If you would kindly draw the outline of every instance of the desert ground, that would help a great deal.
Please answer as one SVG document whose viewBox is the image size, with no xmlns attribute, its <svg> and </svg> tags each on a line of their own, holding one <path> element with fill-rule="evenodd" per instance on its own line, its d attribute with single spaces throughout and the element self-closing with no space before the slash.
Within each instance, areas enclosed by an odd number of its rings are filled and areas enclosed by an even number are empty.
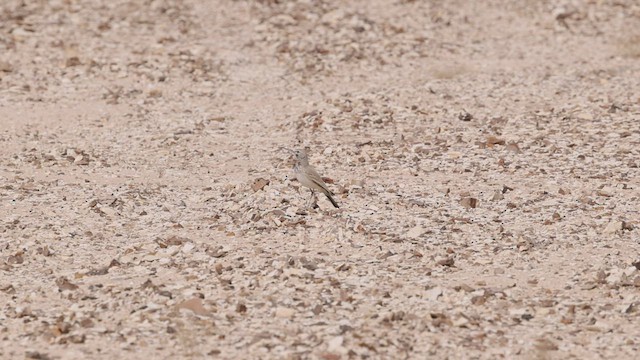
<svg viewBox="0 0 640 360">
<path fill-rule="evenodd" d="M 3 0 L 0 9 L 0 359 L 143 359 L 215 358 L 230 359 L 633 359 L 640 353 L 640 3 L 635 0 L 491 0 L 487 1 L 169 0 Z M 325 177 L 341 208 L 336 209 L 321 195 L 314 208 L 307 189 L 294 180 L 292 149 L 307 148 L 313 166 Z"/>
</svg>

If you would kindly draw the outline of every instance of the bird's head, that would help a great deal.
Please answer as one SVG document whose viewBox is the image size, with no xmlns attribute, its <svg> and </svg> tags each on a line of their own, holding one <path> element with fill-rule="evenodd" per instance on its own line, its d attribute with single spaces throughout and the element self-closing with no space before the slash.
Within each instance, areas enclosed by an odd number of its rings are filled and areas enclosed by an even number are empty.
<svg viewBox="0 0 640 360">
<path fill-rule="evenodd" d="M 302 164 L 308 164 L 308 156 L 306 152 L 304 150 L 300 149 L 295 151 L 296 160 Z"/>
</svg>

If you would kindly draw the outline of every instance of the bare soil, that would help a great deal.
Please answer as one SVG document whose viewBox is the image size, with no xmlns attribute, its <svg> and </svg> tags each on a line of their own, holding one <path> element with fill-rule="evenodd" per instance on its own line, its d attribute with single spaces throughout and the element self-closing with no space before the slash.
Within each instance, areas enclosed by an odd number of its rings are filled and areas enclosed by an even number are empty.
<svg viewBox="0 0 640 360">
<path fill-rule="evenodd" d="M 640 345 L 640 4 L 635 0 L 342 1 L 68 0 L 33 1 L 3 0 L 0 9 L 0 359 L 141 359 L 211 358 L 238 359 L 496 359 L 636 359 Z M 312 164 L 328 179 L 341 209 L 319 197 L 317 209 L 309 207 L 309 192 L 291 178 L 292 156 L 285 148 L 308 147 Z"/>
</svg>

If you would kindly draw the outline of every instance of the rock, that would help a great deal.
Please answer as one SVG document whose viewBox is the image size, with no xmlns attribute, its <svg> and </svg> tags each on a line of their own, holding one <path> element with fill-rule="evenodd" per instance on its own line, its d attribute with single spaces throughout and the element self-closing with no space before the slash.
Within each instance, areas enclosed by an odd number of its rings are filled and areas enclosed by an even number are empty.
<svg viewBox="0 0 640 360">
<path fill-rule="evenodd" d="M 422 226 L 418 225 L 409 230 L 406 235 L 409 238 L 415 239 L 419 237 L 425 233 L 427 231 Z"/>
<path fill-rule="evenodd" d="M 282 307 L 277 307 L 275 311 L 275 316 L 281 318 L 291 318 L 294 316 L 295 312 L 295 310 L 290 308 Z"/>
<path fill-rule="evenodd" d="M 595 118 L 593 114 L 585 111 L 586 112 L 583 112 L 575 114 L 575 117 L 579 119 L 591 121 L 595 119 Z"/>
<path fill-rule="evenodd" d="M 488 136 L 486 140 L 487 146 L 487 147 L 491 147 L 495 145 L 505 145 L 505 140 L 501 138 L 499 138 L 495 136 Z"/>
<path fill-rule="evenodd" d="M 628 278 L 623 269 L 615 268 L 611 270 L 609 274 L 606 278 L 606 283 L 610 285 L 624 285 L 628 283 L 629 283 Z"/>
<path fill-rule="evenodd" d="M 597 190 L 596 193 L 598 196 L 606 197 L 610 197 L 614 196 L 615 192 L 615 189 L 610 187 L 605 187 Z"/>
<path fill-rule="evenodd" d="M 478 200 L 475 198 L 469 197 L 465 197 L 460 200 L 460 204 L 464 207 L 468 209 L 471 208 L 476 208 L 478 204 Z"/>
<path fill-rule="evenodd" d="M 61 291 L 68 290 L 72 290 L 70 291 L 76 290 L 80 287 L 79 286 L 72 283 L 65 277 L 59 277 L 56 281 L 56 285 L 58 286 Z"/>
<path fill-rule="evenodd" d="M 426 145 L 422 144 L 417 144 L 412 146 L 412 152 L 416 153 L 417 154 L 423 154 L 428 155 L 430 151 L 428 147 Z"/>
<path fill-rule="evenodd" d="M 270 181 L 266 179 L 260 178 L 259 178 L 255 180 L 254 181 L 251 186 L 251 187 L 255 193 L 256 192 L 263 189 L 264 187 L 270 183 Z"/>
<path fill-rule="evenodd" d="M 176 305 L 176 309 L 183 309 L 192 311 L 196 315 L 206 316 L 210 314 L 208 310 L 205 309 L 202 303 L 202 299 L 198 297 L 194 297 L 194 298 L 184 301 Z"/>
<path fill-rule="evenodd" d="M 25 355 L 25 359 L 40 360 L 44 360 L 51 359 L 51 358 L 47 353 L 43 353 L 34 351 L 27 351 Z"/>
<path fill-rule="evenodd" d="M 104 216 L 114 217 L 118 216 L 118 214 L 117 210 L 111 207 L 107 206 L 101 206 L 99 205 L 94 208 L 100 212 L 98 213 Z"/>
<path fill-rule="evenodd" d="M 14 69 L 12 65 L 8 62 L 4 61 L 0 61 L 0 72 L 4 72 L 8 73 L 13 71 Z"/>
<path fill-rule="evenodd" d="M 343 345 L 344 341 L 344 337 L 342 336 L 337 336 L 328 341 L 328 351 L 337 353 L 346 354 L 347 352 L 346 348 Z"/>
<path fill-rule="evenodd" d="M 628 277 L 631 277 L 637 275 L 639 271 L 638 270 L 635 266 L 629 266 L 624 270 L 624 274 Z"/>
<path fill-rule="evenodd" d="M 184 254 L 188 254 L 189 253 L 195 248 L 195 244 L 191 242 L 187 242 L 181 249 Z"/>
<path fill-rule="evenodd" d="M 555 351 L 559 349 L 557 345 L 552 341 L 548 339 L 544 338 L 540 338 L 539 340 L 538 338 L 534 344 L 535 348 L 541 351 L 547 352 L 548 351 Z"/>
<path fill-rule="evenodd" d="M 24 40 L 30 37 L 34 34 L 34 32 L 25 30 L 25 29 L 18 27 L 11 30 L 11 34 L 14 40 L 19 42 Z"/>
<path fill-rule="evenodd" d="M 89 155 L 85 154 L 78 154 L 74 159 L 74 164 L 79 165 L 88 165 L 90 162 L 91 161 Z"/>
<path fill-rule="evenodd" d="M 606 234 L 612 234 L 624 228 L 624 222 L 622 221 L 612 221 L 605 227 L 604 232 Z"/>
<path fill-rule="evenodd" d="M 504 185 L 503 184 L 502 192 L 503 194 L 513 190 L 515 189 L 508 186 Z"/>
<path fill-rule="evenodd" d="M 437 261 L 437 264 L 441 266 L 450 267 L 454 266 L 455 262 L 454 258 L 452 257 L 448 257 Z"/>
<path fill-rule="evenodd" d="M 68 342 L 75 344 L 80 344 L 84 343 L 86 339 L 86 335 L 84 334 L 72 334 L 74 335 L 69 335 L 67 338 Z"/>
<path fill-rule="evenodd" d="M 453 319 L 452 322 L 452 326 L 457 327 L 468 327 L 466 326 L 470 323 L 468 319 L 464 316 L 459 316 L 457 319 Z"/>
<path fill-rule="evenodd" d="M 245 304 L 243 303 L 238 303 L 236 306 L 236 312 L 241 313 L 245 313 L 247 312 L 247 308 Z"/>
<path fill-rule="evenodd" d="M 440 287 L 435 287 L 430 289 L 425 292 L 425 298 L 431 301 L 437 301 L 439 297 L 443 294 L 443 289 Z"/>
<path fill-rule="evenodd" d="M 463 110 L 458 115 L 458 119 L 461 121 L 468 122 L 472 120 L 473 120 L 473 115 Z"/>
<path fill-rule="evenodd" d="M 507 150 L 513 152 L 518 153 L 522 153 L 522 152 L 517 143 L 513 142 L 510 142 L 506 147 Z"/>
</svg>

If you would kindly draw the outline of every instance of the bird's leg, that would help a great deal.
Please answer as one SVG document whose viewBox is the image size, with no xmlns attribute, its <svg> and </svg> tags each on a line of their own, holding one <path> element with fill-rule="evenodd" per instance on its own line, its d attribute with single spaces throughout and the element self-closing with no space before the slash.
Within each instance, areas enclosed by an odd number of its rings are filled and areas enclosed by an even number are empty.
<svg viewBox="0 0 640 360">
<path fill-rule="evenodd" d="M 310 206 L 312 201 L 313 191 L 314 190 L 310 190 L 310 196 L 307 201 L 307 206 Z"/>
<path fill-rule="evenodd" d="M 315 192 L 312 188 L 311 190 L 311 196 L 309 200 L 310 202 L 311 207 L 315 209 L 318 208 L 316 196 L 315 198 Z"/>
</svg>

